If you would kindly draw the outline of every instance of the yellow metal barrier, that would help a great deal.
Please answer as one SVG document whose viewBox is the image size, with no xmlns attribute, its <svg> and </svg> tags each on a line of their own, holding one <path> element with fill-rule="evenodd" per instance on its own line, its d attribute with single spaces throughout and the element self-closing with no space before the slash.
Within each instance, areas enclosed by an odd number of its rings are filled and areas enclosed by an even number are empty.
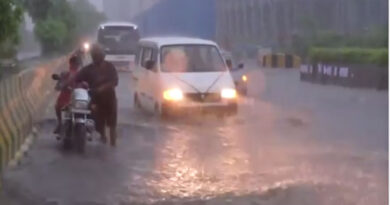
<svg viewBox="0 0 390 205">
<path fill-rule="evenodd" d="M 263 56 L 263 67 L 270 68 L 300 68 L 301 64 L 301 59 L 299 56 L 286 54 L 282 53 L 278 53 L 276 54 L 270 54 Z"/>
<path fill-rule="evenodd" d="M 64 57 L 49 64 L 43 65 L 38 68 L 25 71 L 0 81 L 0 163 L 0 173 L 11 162 L 13 162 L 22 156 L 25 146 L 24 145 L 27 140 L 27 137 L 33 129 L 34 118 L 43 106 L 47 98 L 54 90 L 54 83 L 51 79 L 51 73 L 58 71 L 60 65 L 64 64 Z"/>
</svg>

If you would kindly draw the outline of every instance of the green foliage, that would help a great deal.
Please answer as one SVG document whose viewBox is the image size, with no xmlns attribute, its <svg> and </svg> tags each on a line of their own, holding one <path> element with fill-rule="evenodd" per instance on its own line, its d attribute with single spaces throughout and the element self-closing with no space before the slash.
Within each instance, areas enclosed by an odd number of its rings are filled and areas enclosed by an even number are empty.
<svg viewBox="0 0 390 205">
<path fill-rule="evenodd" d="M 319 19 L 310 18 L 305 16 L 300 19 L 300 23 L 298 31 L 294 33 L 292 37 L 292 41 L 290 47 L 284 49 L 290 52 L 293 52 L 303 57 L 308 56 L 310 47 L 315 47 L 340 48 L 348 47 L 371 48 L 388 48 L 388 27 L 384 26 L 380 27 L 380 26 L 368 28 L 363 31 L 350 33 L 343 33 L 337 32 L 333 30 L 326 30 L 319 21 Z"/>
<path fill-rule="evenodd" d="M 96 11 L 95 7 L 88 2 L 88 0 L 77 0 L 72 4 L 72 8 L 75 14 L 75 18 L 77 19 L 76 32 L 79 36 L 86 35 L 96 30 L 98 25 L 106 19 L 105 15 L 102 13 Z"/>
<path fill-rule="evenodd" d="M 55 51 L 62 51 L 70 49 L 77 43 L 80 37 L 87 34 L 97 27 L 98 24 L 105 19 L 104 15 L 96 11 L 95 7 L 86 0 L 79 0 L 72 2 L 65 0 L 22 0 L 29 13 L 38 27 L 35 29 L 36 35 L 42 46 L 44 53 L 49 53 Z M 50 31 L 48 30 L 56 28 L 56 31 Z"/>
<path fill-rule="evenodd" d="M 36 5 L 32 8 L 37 10 L 32 10 L 36 24 L 35 33 L 37 37 L 40 42 L 43 49 L 43 53 L 47 54 L 54 51 L 63 51 L 69 49 L 75 41 L 75 29 L 77 20 L 71 7 L 66 0 L 31 0 L 30 3 L 42 3 L 47 10 L 41 10 L 40 5 Z M 42 12 L 44 13 L 37 13 Z"/>
<path fill-rule="evenodd" d="M 52 0 L 20 0 L 23 4 L 25 8 L 26 9 L 33 20 L 35 22 L 41 21 L 46 19 L 47 17 L 48 19 L 49 11 L 52 7 L 54 2 L 56 1 Z"/>
<path fill-rule="evenodd" d="M 64 47 L 66 44 L 68 40 L 68 31 L 67 27 L 63 21 L 52 19 L 46 19 L 48 20 L 43 20 L 38 22 L 35 27 L 35 32 L 39 39 L 42 44 L 42 48 L 44 53 L 48 53 L 54 51 L 61 51 L 65 49 L 67 47 Z"/>
<path fill-rule="evenodd" d="M 366 34 L 344 35 L 329 31 L 323 31 L 318 33 L 311 46 L 322 47 L 352 47 L 375 48 L 382 48 L 388 46 L 387 38 L 388 34 L 387 29 L 374 29 Z"/>
<path fill-rule="evenodd" d="M 16 46 L 19 41 L 18 32 L 19 26 L 22 20 L 23 12 L 19 4 L 18 4 L 13 0 L 0 0 L 0 57 L 5 57 L 9 58 L 13 57 L 16 52 Z"/>
<path fill-rule="evenodd" d="M 340 63 L 353 64 L 372 64 L 387 67 L 388 61 L 388 49 L 384 48 L 353 48 L 349 47 L 339 48 L 323 48 L 315 47 L 310 49 L 309 53 L 309 57 L 312 62 Z"/>
<path fill-rule="evenodd" d="M 15 57 L 17 53 L 17 50 L 19 41 L 19 37 L 17 34 L 13 36 L 9 38 L 8 38 L 4 41 L 1 43 L 0 48 L 0 59 L 2 58 L 11 59 Z"/>
</svg>

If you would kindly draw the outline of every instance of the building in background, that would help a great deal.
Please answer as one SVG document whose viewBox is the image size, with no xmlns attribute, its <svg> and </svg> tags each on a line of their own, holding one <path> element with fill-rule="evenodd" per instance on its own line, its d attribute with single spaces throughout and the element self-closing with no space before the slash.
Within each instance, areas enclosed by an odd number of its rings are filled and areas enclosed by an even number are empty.
<svg viewBox="0 0 390 205">
<path fill-rule="evenodd" d="M 216 17 L 216 13 L 215 0 L 160 0 L 147 9 L 145 9 L 134 18 L 136 23 L 139 25 L 141 32 L 143 36 L 169 35 L 198 37 L 208 39 L 215 39 Z"/>
<path fill-rule="evenodd" d="M 134 18 L 150 8 L 155 4 L 161 0 L 100 0 L 102 1 L 103 9 L 107 16 L 109 20 L 122 21 L 132 21 Z M 92 1 L 96 1 L 94 0 L 89 0 Z"/>
<path fill-rule="evenodd" d="M 349 36 L 360 34 L 378 29 L 387 28 L 388 4 L 388 0 L 361 0 L 357 1 L 351 0 L 215 0 L 217 13 L 216 34 L 218 42 L 226 47 L 236 47 L 243 44 L 252 44 L 275 48 L 286 48 L 291 47 L 297 38 L 306 39 L 321 32 L 325 33 L 328 32 Z"/>
</svg>

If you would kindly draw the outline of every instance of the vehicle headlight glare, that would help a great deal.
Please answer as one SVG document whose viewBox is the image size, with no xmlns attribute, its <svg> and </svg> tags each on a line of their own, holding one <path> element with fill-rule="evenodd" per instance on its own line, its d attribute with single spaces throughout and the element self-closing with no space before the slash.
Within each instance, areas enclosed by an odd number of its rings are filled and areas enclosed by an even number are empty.
<svg viewBox="0 0 390 205">
<path fill-rule="evenodd" d="M 85 51 L 89 51 L 90 47 L 90 44 L 87 42 L 86 41 L 83 45 L 83 47 Z"/>
<path fill-rule="evenodd" d="M 248 81 L 248 77 L 246 75 L 242 75 L 242 81 L 247 82 Z"/>
<path fill-rule="evenodd" d="M 183 99 L 183 92 L 179 89 L 168 89 L 170 90 L 165 90 L 163 93 L 163 98 L 168 101 L 179 101 Z"/>
<path fill-rule="evenodd" d="M 221 97 L 224 99 L 235 99 L 237 97 L 237 93 L 235 89 L 228 88 L 226 89 L 222 89 L 221 93 Z"/>
</svg>

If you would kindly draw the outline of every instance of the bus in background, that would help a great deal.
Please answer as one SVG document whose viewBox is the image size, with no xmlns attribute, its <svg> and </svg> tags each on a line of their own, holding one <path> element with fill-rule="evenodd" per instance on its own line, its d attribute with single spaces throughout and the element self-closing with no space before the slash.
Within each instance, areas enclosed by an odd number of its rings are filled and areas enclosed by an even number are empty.
<svg viewBox="0 0 390 205">
<path fill-rule="evenodd" d="M 121 22 L 112 22 L 108 23 L 102 24 L 99 27 L 97 37 L 97 42 L 104 48 L 106 55 L 106 60 L 114 64 L 114 65 L 118 70 L 127 71 L 131 71 L 134 66 L 135 55 L 138 41 L 139 41 L 140 37 L 138 30 L 137 25 L 131 23 Z"/>
</svg>

